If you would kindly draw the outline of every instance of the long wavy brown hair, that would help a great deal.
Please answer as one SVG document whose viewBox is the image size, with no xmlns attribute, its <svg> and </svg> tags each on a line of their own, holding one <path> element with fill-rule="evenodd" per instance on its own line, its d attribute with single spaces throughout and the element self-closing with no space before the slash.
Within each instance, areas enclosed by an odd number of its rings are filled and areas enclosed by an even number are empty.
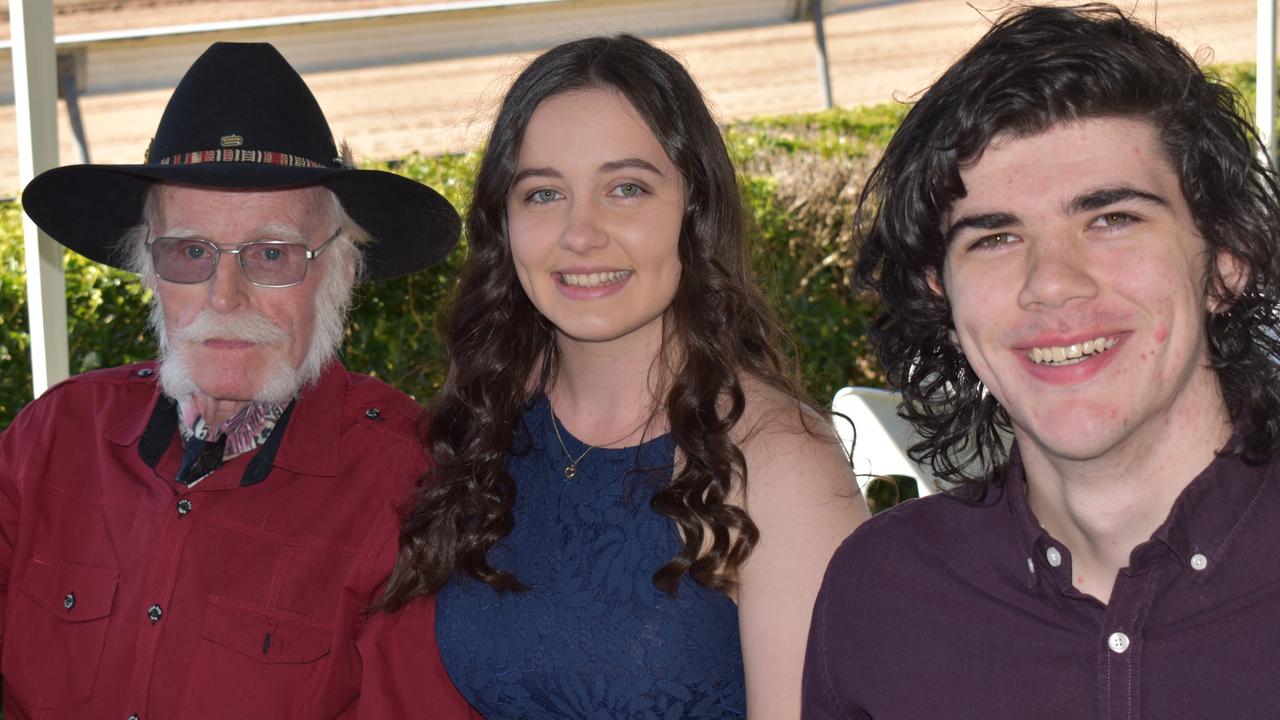
<svg viewBox="0 0 1280 720">
<path fill-rule="evenodd" d="M 744 378 L 750 376 L 800 398 L 794 367 L 780 351 L 784 336 L 750 270 L 741 197 L 723 138 L 692 78 L 676 59 L 635 36 L 588 38 L 563 44 L 538 57 L 516 80 L 501 105 L 479 172 L 467 221 L 470 254 L 458 286 L 445 333 L 450 362 L 444 386 L 429 407 L 428 445 L 435 466 L 424 476 L 402 527 L 398 562 L 380 606 L 393 611 L 416 596 L 433 593 L 460 571 L 499 590 L 521 589 L 517 577 L 488 563 L 488 551 L 512 530 L 516 485 L 505 466 L 531 396 L 530 383 L 543 365 L 554 369 L 557 351 L 552 325 L 540 316 L 519 284 L 509 247 L 505 211 L 526 126 L 538 105 L 556 94 L 588 88 L 606 88 L 626 98 L 645 121 L 683 176 L 686 204 L 678 246 L 682 270 L 675 296 L 664 317 L 666 340 L 656 366 L 661 374 L 660 407 L 683 461 L 669 483 L 654 494 L 651 509 L 672 519 L 683 535 L 683 549 L 653 576 L 654 585 L 672 594 L 683 576 L 722 592 L 732 588 L 737 571 L 758 541 L 758 530 L 745 510 L 727 501 L 736 482 L 745 491 L 747 472 L 743 454 L 730 436 L 745 412 Z"/>
</svg>

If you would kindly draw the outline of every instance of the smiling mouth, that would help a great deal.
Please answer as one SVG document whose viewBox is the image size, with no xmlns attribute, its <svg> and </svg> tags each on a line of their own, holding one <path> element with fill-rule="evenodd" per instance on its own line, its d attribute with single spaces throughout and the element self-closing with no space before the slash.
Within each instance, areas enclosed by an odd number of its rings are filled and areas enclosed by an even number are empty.
<svg viewBox="0 0 1280 720">
<path fill-rule="evenodd" d="M 584 273 L 580 274 L 557 273 L 560 282 L 567 286 L 587 288 L 593 288 L 611 285 L 619 283 L 630 277 L 632 273 L 629 269 L 620 271 Z"/>
<path fill-rule="evenodd" d="M 1117 343 L 1119 337 L 1100 337 L 1084 342 L 1061 346 L 1033 347 L 1027 353 L 1028 358 L 1034 363 L 1044 366 L 1057 367 L 1072 365 L 1082 362 L 1109 350 Z"/>
</svg>

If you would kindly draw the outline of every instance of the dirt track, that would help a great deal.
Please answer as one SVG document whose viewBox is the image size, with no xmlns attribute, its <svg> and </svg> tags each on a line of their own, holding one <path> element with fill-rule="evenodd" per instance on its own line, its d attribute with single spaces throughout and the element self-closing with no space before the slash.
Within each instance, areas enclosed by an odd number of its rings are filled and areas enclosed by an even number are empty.
<svg viewBox="0 0 1280 720">
<path fill-rule="evenodd" d="M 493 107 L 528 55 L 499 55 L 321 74 L 307 76 L 337 135 L 348 139 L 359 158 L 395 158 L 414 151 L 426 153 L 454 152 L 472 147 L 483 137 Z M 921 89 L 981 34 L 989 22 L 965 0 L 918 0 L 830 16 L 826 23 L 835 99 L 838 105 L 850 106 L 910 97 Z M 658 39 L 686 62 L 723 119 L 818 109 L 819 103 L 812 24 L 795 24 Z M 1218 61 L 1253 60 L 1256 0 L 1161 0 L 1156 25 L 1194 51 Z M 83 97 L 81 104 L 94 162 L 139 162 L 170 90 Z M 0 195 L 11 194 L 17 184 L 15 143 L 0 143 Z M 0 105 L 0 137 L 15 138 L 14 107 Z M 64 112 L 59 130 L 64 161 L 75 157 Z M 1139 0 L 1137 14 L 1151 22 L 1155 8 L 1154 0 Z M 1003 0 L 972 0 L 977 8 L 995 8 L 988 16 L 996 16 Z M 194 2 L 183 11 L 192 14 L 213 3 Z M 60 18 L 59 33 L 92 28 L 70 27 Z"/>
</svg>

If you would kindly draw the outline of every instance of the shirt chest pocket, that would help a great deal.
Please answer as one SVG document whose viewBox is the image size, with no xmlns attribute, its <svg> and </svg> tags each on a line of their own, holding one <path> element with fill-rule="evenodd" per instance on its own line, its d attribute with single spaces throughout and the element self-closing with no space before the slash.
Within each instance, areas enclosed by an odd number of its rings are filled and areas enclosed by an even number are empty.
<svg viewBox="0 0 1280 720">
<path fill-rule="evenodd" d="M 73 706 L 87 701 L 92 691 L 103 650 L 118 583 L 118 571 L 49 560 L 34 556 L 17 582 L 19 592 L 11 595 L 10 603 L 18 603 L 21 607 L 11 608 L 10 617 L 19 619 L 6 627 L 3 668 L 7 691 L 12 690 L 31 706 L 52 708 Z"/>
<path fill-rule="evenodd" d="M 192 671 L 188 698 L 184 706 L 206 718 L 213 707 L 219 715 L 247 717 L 289 717 L 290 703 L 302 701 L 319 680 L 322 659 L 330 653 L 332 626 L 255 603 L 214 595 L 210 600 L 202 629 L 202 643 Z"/>
</svg>

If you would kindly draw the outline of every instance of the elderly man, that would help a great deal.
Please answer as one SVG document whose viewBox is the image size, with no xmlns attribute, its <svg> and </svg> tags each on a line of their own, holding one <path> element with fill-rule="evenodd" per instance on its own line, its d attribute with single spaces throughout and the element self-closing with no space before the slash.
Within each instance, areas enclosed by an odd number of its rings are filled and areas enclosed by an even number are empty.
<svg viewBox="0 0 1280 720">
<path fill-rule="evenodd" d="M 373 379 L 345 371 L 336 360 L 354 282 L 411 273 L 443 258 L 455 244 L 460 224 L 452 207 L 430 188 L 388 173 L 354 169 L 338 152 L 320 108 L 301 78 L 269 44 L 218 44 L 199 58 L 173 93 L 143 165 L 59 167 L 36 178 L 24 192 L 25 209 L 53 238 L 94 260 L 137 271 L 155 296 L 151 319 L 160 347 L 160 361 L 92 372 L 60 384 L 29 405 L 0 438 L 0 599 L 3 603 L 3 687 L 5 718 L 292 718 L 332 716 L 351 704 L 361 679 L 353 640 L 364 610 L 388 571 L 398 529 L 393 506 L 424 467 L 414 400 Z"/>
<path fill-rule="evenodd" d="M 873 519 L 853 534 L 831 562 L 814 615 L 806 664 L 804 714 L 806 718 L 1280 718 L 1280 565 L 1273 555 L 1280 546 L 1280 394 L 1277 302 L 1280 298 L 1280 215 L 1274 178 L 1233 91 L 1206 76 L 1177 44 L 1109 6 L 1021 8 L 1000 20 L 909 112 L 870 181 L 862 210 L 874 216 L 858 273 L 884 300 L 876 336 L 888 376 L 904 392 L 903 412 L 925 438 L 912 452 L 959 485 L 953 494 L 906 503 Z M 1006 454 L 1001 435 L 1011 427 L 1015 446 Z"/>
</svg>

